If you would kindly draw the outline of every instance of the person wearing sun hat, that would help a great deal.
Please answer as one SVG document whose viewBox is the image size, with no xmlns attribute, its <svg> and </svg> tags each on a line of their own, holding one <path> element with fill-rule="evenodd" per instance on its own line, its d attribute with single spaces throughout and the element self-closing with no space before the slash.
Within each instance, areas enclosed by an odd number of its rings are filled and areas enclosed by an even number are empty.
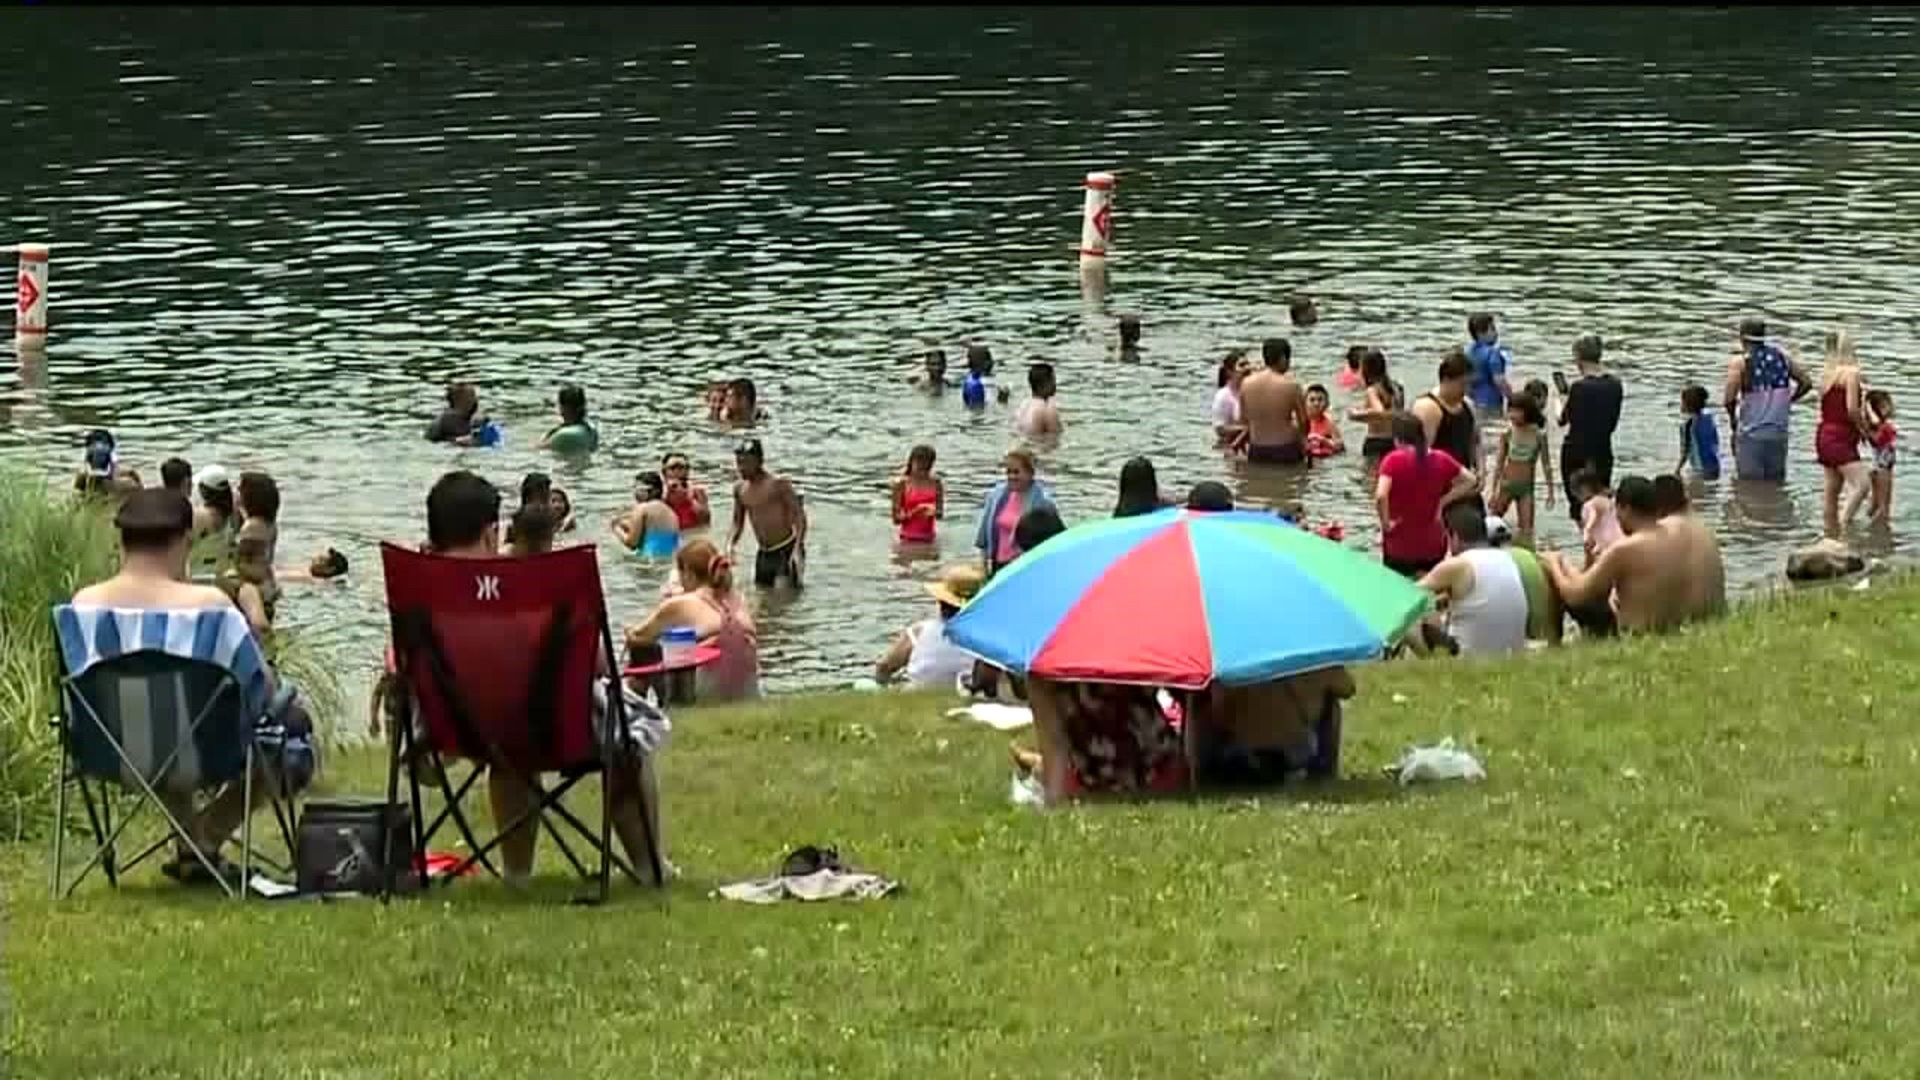
<svg viewBox="0 0 1920 1080">
<path fill-rule="evenodd" d="M 973 669 L 974 657 L 953 644 L 945 632 L 946 621 L 965 607 L 985 583 L 984 570 L 976 564 L 950 566 L 937 579 L 922 586 L 939 606 L 938 614 L 915 623 L 903 630 L 875 667 L 875 680 L 885 683 L 904 672 L 906 682 L 916 688 L 952 687 L 960 675 Z"/>
</svg>

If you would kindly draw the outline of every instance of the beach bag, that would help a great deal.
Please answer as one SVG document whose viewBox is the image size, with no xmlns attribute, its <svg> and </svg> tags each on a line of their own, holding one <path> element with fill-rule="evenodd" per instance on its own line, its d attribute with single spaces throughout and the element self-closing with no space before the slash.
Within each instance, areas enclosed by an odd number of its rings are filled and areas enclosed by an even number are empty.
<svg viewBox="0 0 1920 1080">
<path fill-rule="evenodd" d="M 385 871 L 390 867 L 396 891 L 407 891 L 416 883 L 410 864 L 412 824 L 410 807 L 403 803 L 388 805 L 382 800 L 341 798 L 328 800 L 310 799 L 304 805 L 296 833 L 296 885 L 301 894 L 355 893 L 378 896 L 385 888 Z"/>
</svg>

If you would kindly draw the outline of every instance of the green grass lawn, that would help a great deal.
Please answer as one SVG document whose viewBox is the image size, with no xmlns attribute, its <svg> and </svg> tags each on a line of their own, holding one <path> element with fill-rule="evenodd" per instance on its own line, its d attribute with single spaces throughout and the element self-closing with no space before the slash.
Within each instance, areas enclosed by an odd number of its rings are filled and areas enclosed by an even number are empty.
<svg viewBox="0 0 1920 1080">
<path fill-rule="evenodd" d="M 604 909 L 569 907 L 558 854 L 543 844 L 543 885 L 526 896 L 477 880 L 427 902 L 231 903 L 176 888 L 149 870 L 115 895 L 96 882 L 56 909 L 47 905 L 44 849 L 6 852 L 9 1052 L 16 1075 L 187 1077 L 760 1076 L 1909 1077 L 1920 1075 L 1920 1049 L 1898 1033 L 1916 1013 L 1911 975 L 1920 950 L 1914 831 L 1920 588 L 1876 585 L 1866 594 L 1825 593 L 1756 609 L 1703 632 L 1496 663 L 1406 663 L 1365 669 L 1349 719 L 1343 782 L 1262 797 L 1033 811 L 1007 805 L 1006 737 L 941 717 L 946 700 L 914 696 L 789 698 L 753 708 L 684 712 L 663 768 L 671 854 L 686 875 L 666 904 L 627 884 Z M 836 842 L 853 862 L 903 879 L 907 894 L 879 903 L 755 908 L 706 898 L 713 883 L 767 872 L 786 850 L 805 841 Z M 1485 784 L 1399 790 L 1376 776 L 1405 745 L 1453 735 L 1472 741 L 1491 773 Z M 333 765 L 331 787 L 376 792 L 381 763 L 365 752 Z"/>
</svg>

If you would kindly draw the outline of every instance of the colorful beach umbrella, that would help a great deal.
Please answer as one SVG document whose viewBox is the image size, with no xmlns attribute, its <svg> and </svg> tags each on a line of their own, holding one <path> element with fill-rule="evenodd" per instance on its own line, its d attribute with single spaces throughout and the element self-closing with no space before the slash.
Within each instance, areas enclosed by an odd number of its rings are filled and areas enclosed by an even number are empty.
<svg viewBox="0 0 1920 1080">
<path fill-rule="evenodd" d="M 1427 609 L 1428 593 L 1374 559 L 1265 513 L 1242 511 L 1209 513 L 1174 509 L 1084 524 L 1059 534 L 1005 568 L 947 626 L 947 635 L 960 647 L 1015 672 L 1055 679 L 1135 683 L 1198 689 L 1215 682 L 1242 686 L 1378 656 Z"/>
</svg>

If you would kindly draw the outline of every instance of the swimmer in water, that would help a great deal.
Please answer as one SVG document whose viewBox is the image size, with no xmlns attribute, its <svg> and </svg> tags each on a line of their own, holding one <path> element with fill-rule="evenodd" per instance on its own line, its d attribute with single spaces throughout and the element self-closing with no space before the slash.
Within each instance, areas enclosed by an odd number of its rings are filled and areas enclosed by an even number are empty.
<svg viewBox="0 0 1920 1080">
<path fill-rule="evenodd" d="M 1319 317 L 1317 302 L 1310 296 L 1297 294 L 1290 297 L 1288 303 L 1290 320 L 1293 327 L 1304 328 L 1317 324 Z"/>
<path fill-rule="evenodd" d="M 1343 390 L 1350 392 L 1360 390 L 1364 385 L 1364 379 L 1361 372 L 1361 365 L 1367 351 L 1367 346 L 1357 344 L 1349 347 L 1346 354 L 1344 367 L 1337 376 L 1337 385 Z"/>
<path fill-rule="evenodd" d="M 549 506 L 539 502 L 524 503 L 513 516 L 510 527 L 515 537 L 508 546 L 506 554 L 510 557 L 523 557 L 547 553 L 553 550 L 556 521 Z"/>
<path fill-rule="evenodd" d="M 929 545 L 935 541 L 935 522 L 944 518 L 944 484 L 934 469 L 936 454 L 932 447 L 923 444 L 914 446 L 909 454 L 905 469 L 891 481 L 892 520 L 898 527 L 898 541 L 904 545 Z"/>
<path fill-rule="evenodd" d="M 1136 362 L 1140 360 L 1140 341 L 1142 333 L 1142 324 L 1138 315 L 1128 314 L 1120 317 L 1117 326 L 1119 342 L 1119 359 L 1128 362 Z"/>
<path fill-rule="evenodd" d="M 545 434 L 540 447 L 564 454 L 579 454 L 590 453 L 598 449 L 599 437 L 596 429 L 587 419 L 587 400 L 584 390 L 580 386 L 568 384 L 558 392 L 557 401 L 561 423 Z"/>
<path fill-rule="evenodd" d="M 661 470 L 665 485 L 664 501 L 673 509 L 678 519 L 680 531 L 707 527 L 711 522 L 711 512 L 708 492 L 704 486 L 692 482 L 690 460 L 684 453 L 670 452 L 663 456 Z"/>
<path fill-rule="evenodd" d="M 789 478 L 774 474 L 764 468 L 764 450 L 759 439 L 748 438 L 736 448 L 735 457 L 740 480 L 734 486 L 734 507 L 728 543 L 729 561 L 749 520 L 758 544 L 754 576 L 757 587 L 769 589 L 784 579 L 795 589 L 801 588 L 808 521 L 797 490 Z"/>
<path fill-rule="evenodd" d="M 944 350 L 937 348 L 931 348 L 924 354 L 922 371 L 908 378 L 908 382 L 916 388 L 932 393 L 938 393 L 952 386 L 947 377 L 947 359 Z"/>
<path fill-rule="evenodd" d="M 670 559 L 678 548 L 681 520 L 666 500 L 666 484 L 660 473 L 648 471 L 637 475 L 633 492 L 634 506 L 612 522 L 612 531 L 624 548 L 648 559 Z"/>
<path fill-rule="evenodd" d="M 437 443 L 450 442 L 459 446 L 475 446 L 475 433 L 486 423 L 486 418 L 480 415 L 477 391 L 471 384 L 462 382 L 449 385 L 445 393 L 447 406 L 426 429 L 426 440 Z"/>
<path fill-rule="evenodd" d="M 1345 449 L 1344 441 L 1339 425 L 1329 413 L 1330 398 L 1327 390 L 1323 385 L 1316 383 L 1306 387 L 1306 409 L 1308 421 L 1307 450 L 1310 457 L 1325 457 L 1343 453 Z"/>
<path fill-rule="evenodd" d="M 994 363 L 990 349 L 984 344 L 970 345 L 967 351 L 967 373 L 961 385 L 963 403 L 967 408 L 985 408 L 990 395 L 1004 405 L 1009 399 L 1010 391 L 1005 387 L 994 387 L 989 381 L 992 374 Z"/>
<path fill-rule="evenodd" d="M 564 489 L 552 486 L 548 495 L 548 506 L 553 519 L 555 533 L 564 533 L 572 531 L 578 526 L 573 514 L 570 497 Z"/>
<path fill-rule="evenodd" d="M 721 421 L 731 426 L 750 426 L 769 418 L 769 413 L 759 405 L 756 386 L 750 378 L 741 377 L 731 380 L 727 385 L 725 400 L 720 417 Z"/>
<path fill-rule="evenodd" d="M 704 401 L 706 411 L 710 420 L 717 421 L 722 420 L 725 409 L 728 385 L 727 379 L 711 380 L 705 391 Z"/>
<path fill-rule="evenodd" d="M 1057 391 L 1056 375 L 1052 363 L 1040 362 L 1030 366 L 1028 378 L 1031 396 L 1020 408 L 1014 418 L 1015 431 L 1027 437 L 1039 439 L 1056 438 L 1063 432 L 1063 425 L 1055 398 Z"/>
</svg>

